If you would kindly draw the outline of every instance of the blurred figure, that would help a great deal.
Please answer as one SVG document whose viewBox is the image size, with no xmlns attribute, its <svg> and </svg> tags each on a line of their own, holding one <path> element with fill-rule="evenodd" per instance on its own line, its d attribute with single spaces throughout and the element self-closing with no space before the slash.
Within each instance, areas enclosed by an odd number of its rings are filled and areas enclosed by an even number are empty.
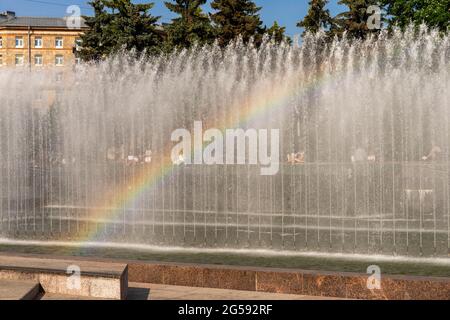
<svg viewBox="0 0 450 320">
<path fill-rule="evenodd" d="M 112 147 L 107 149 L 107 160 L 110 161 L 115 161 L 116 159 L 116 151 L 114 147 Z"/>
<path fill-rule="evenodd" d="M 116 158 L 118 161 L 123 163 L 124 161 L 126 164 L 127 160 L 125 156 L 125 146 L 122 144 L 118 150 L 116 152 L 117 156 Z"/>
<path fill-rule="evenodd" d="M 176 165 L 181 166 L 179 165 L 184 165 L 185 163 L 185 159 L 182 153 L 180 153 L 177 160 L 173 163 Z"/>
<path fill-rule="evenodd" d="M 152 161 L 152 150 L 146 150 L 144 154 L 144 157 L 143 162 L 146 164 L 150 164 Z"/>
<path fill-rule="evenodd" d="M 368 160 L 368 156 L 366 150 L 362 148 L 357 148 L 355 151 L 354 155 L 351 156 L 351 160 L 353 163 L 358 162 L 363 162 Z"/>
<path fill-rule="evenodd" d="M 139 158 L 133 155 L 128 155 L 127 160 L 127 165 L 135 165 L 139 162 Z"/>
<path fill-rule="evenodd" d="M 377 159 L 375 152 L 372 151 L 374 150 L 369 149 L 367 160 L 367 161 L 371 162 L 375 162 Z"/>
<path fill-rule="evenodd" d="M 287 155 L 287 160 L 289 164 L 301 164 L 305 163 L 305 153 L 303 152 L 299 152 L 297 153 L 291 153 Z"/>
<path fill-rule="evenodd" d="M 442 153 L 442 149 L 440 147 L 433 143 L 432 149 L 431 149 L 430 153 L 426 156 L 422 157 L 422 160 L 427 161 L 435 161 L 439 160 Z"/>
</svg>

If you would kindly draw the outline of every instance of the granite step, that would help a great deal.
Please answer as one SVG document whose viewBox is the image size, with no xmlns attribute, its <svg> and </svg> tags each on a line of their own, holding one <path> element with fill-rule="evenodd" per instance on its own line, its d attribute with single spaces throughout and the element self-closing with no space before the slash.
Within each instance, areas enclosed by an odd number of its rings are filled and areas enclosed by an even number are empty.
<svg viewBox="0 0 450 320">
<path fill-rule="evenodd" d="M 55 300 L 59 301 L 64 300 L 62 301 L 81 300 L 79 301 L 88 300 L 110 300 L 112 299 L 98 298 L 88 297 L 78 296 L 59 294 L 51 293 L 47 293 L 42 295 L 39 297 L 39 300 Z"/>
<path fill-rule="evenodd" d="M 45 258 L 26 257 L 5 255 L 0 255 L 0 280 L 20 280 L 33 281 L 39 283 L 45 293 L 77 296 L 91 298 L 118 299 L 126 299 L 128 287 L 128 265 L 120 263 L 111 263 L 75 260 L 74 261 Z"/>
<path fill-rule="evenodd" d="M 35 281 L 22 281 L 4 280 L 0 280 L 0 300 L 34 300 L 38 295 L 40 291 L 40 284 Z"/>
</svg>

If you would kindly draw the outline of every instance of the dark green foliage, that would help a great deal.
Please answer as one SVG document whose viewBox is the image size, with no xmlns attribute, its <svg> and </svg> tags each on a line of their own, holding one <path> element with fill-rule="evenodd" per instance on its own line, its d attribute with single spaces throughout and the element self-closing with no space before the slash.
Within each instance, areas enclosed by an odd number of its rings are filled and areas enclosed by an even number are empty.
<svg viewBox="0 0 450 320">
<path fill-rule="evenodd" d="M 94 60 L 98 60 L 107 55 L 110 51 L 114 41 L 113 37 L 110 33 L 105 31 L 112 21 L 112 16 L 106 12 L 105 6 L 101 0 L 95 0 L 88 3 L 94 8 L 94 17 L 87 16 L 83 17 L 85 20 L 85 24 L 90 28 L 81 37 L 83 48 L 78 54 L 82 59 L 87 61 Z"/>
<path fill-rule="evenodd" d="M 214 33 L 208 15 L 202 12 L 201 6 L 205 4 L 207 0 L 173 0 L 170 2 L 165 2 L 166 7 L 173 12 L 178 14 L 177 18 L 173 19 L 171 24 L 168 24 L 165 28 L 167 35 L 165 44 L 167 49 L 180 48 L 188 48 L 197 43 L 201 45 L 208 43 L 212 43 L 214 40 Z"/>
<path fill-rule="evenodd" d="M 389 18 L 390 25 L 397 25 L 401 27 L 405 27 L 412 22 L 417 25 L 424 23 L 431 27 L 436 27 L 445 32 L 450 26 L 450 0 L 381 0 L 380 2 L 384 5 Z"/>
<path fill-rule="evenodd" d="M 85 17 L 86 23 L 90 28 L 82 37 L 83 47 L 80 53 L 80 57 L 84 60 L 99 60 L 112 53 L 114 53 L 122 49 L 134 50 L 138 53 L 142 53 L 146 50 L 150 52 L 158 51 L 162 41 L 162 31 L 157 29 L 157 22 L 160 18 L 152 16 L 149 12 L 153 6 L 153 3 L 134 4 L 131 0 L 95 0 L 89 3 L 93 6 L 95 13 L 94 17 Z"/>
<path fill-rule="evenodd" d="M 264 27 L 259 14 L 261 9 L 251 0 L 213 0 L 210 7 L 215 11 L 208 15 L 201 10 L 208 0 L 167 0 L 165 4 L 169 10 L 177 14 L 170 24 L 163 26 L 157 26 L 159 18 L 149 14 L 154 3 L 142 3 L 136 4 L 131 0 L 91 0 L 90 4 L 96 14 L 92 17 L 84 17 L 86 24 L 89 28 L 82 37 L 82 48 L 78 55 L 85 61 L 100 60 L 123 49 L 134 50 L 139 54 L 143 52 L 154 53 L 181 48 L 189 48 L 196 44 L 210 44 L 216 40 L 222 48 L 241 35 L 244 44 L 253 39 L 257 46 L 261 43 L 265 32 L 279 43 L 285 41 L 292 42 L 285 34 L 285 29 L 276 22 L 269 28 Z M 326 6 L 330 0 L 309 0 L 309 9 L 307 15 L 296 25 L 310 32 L 316 32 L 323 30 L 330 36 L 341 36 L 345 33 L 351 38 L 362 39 L 380 30 L 369 28 L 368 21 L 373 12 L 367 12 L 370 6 L 380 6 L 385 12 L 389 26 L 398 25 L 403 28 L 412 22 L 417 25 L 423 23 L 446 32 L 450 25 L 450 0 L 340 0 L 339 4 L 346 6 L 347 10 L 333 18 Z"/>
<path fill-rule="evenodd" d="M 248 42 L 252 37 L 257 45 L 262 42 L 262 37 L 265 31 L 260 18 L 259 13 L 261 8 L 256 6 L 254 2 L 250 0 L 214 0 L 211 4 L 212 9 L 216 12 L 210 15 L 217 32 L 217 38 L 220 46 L 225 46 L 239 36 L 243 39 L 244 43 Z"/>
<path fill-rule="evenodd" d="M 309 9 L 307 14 L 303 19 L 297 23 L 297 27 L 304 28 L 304 32 L 310 32 L 315 33 L 321 30 L 329 31 L 334 25 L 334 21 L 330 14 L 330 11 L 326 7 L 328 0 L 309 0 Z"/>
<path fill-rule="evenodd" d="M 274 22 L 274 23 L 266 32 L 274 41 L 278 43 L 285 42 L 291 43 L 293 41 L 285 34 L 286 28 L 279 25 L 277 21 Z"/>
<path fill-rule="evenodd" d="M 373 33 L 379 32 L 379 29 L 371 30 L 368 26 L 369 17 L 372 16 L 367 11 L 370 6 L 375 6 L 379 5 L 379 0 L 340 0 L 339 3 L 340 4 L 347 6 L 348 10 L 340 14 L 335 17 L 335 25 L 332 29 L 333 34 L 340 36 L 345 32 L 347 32 L 347 35 L 351 38 L 364 38 L 370 34 Z"/>
</svg>

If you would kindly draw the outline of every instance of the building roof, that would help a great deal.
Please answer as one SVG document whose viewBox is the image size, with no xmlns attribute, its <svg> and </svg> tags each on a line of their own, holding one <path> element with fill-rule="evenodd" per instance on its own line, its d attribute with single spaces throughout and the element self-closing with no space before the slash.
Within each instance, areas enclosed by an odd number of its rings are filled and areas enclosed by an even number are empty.
<svg viewBox="0 0 450 320">
<path fill-rule="evenodd" d="M 39 28 L 37 27 L 46 28 L 68 28 L 67 19 L 65 18 L 38 17 L 11 17 L 9 18 L 0 18 L 0 27 L 32 27 Z M 81 21 L 81 28 L 85 28 L 87 27 L 82 18 Z"/>
</svg>

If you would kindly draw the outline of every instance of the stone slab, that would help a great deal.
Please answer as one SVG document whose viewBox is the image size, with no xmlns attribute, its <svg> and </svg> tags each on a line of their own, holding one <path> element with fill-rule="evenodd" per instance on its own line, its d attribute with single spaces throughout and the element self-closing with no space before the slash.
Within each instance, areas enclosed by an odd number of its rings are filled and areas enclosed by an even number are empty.
<svg viewBox="0 0 450 320">
<path fill-rule="evenodd" d="M 100 261 L 106 263 L 128 263 L 128 276 L 130 282 L 205 288 L 210 288 L 251 291 L 271 293 L 292 294 L 308 296 L 345 298 L 350 299 L 379 299 L 402 300 L 412 299 L 429 300 L 450 300 L 450 278 L 442 277 L 430 277 L 391 275 L 382 275 L 381 282 L 381 290 L 367 290 L 367 273 L 333 272 L 293 269 L 211 265 L 205 264 L 174 263 L 166 262 L 127 260 L 110 259 L 90 257 L 80 257 L 58 256 L 57 259 L 76 261 Z M 38 257 L 41 255 L 21 255 L 24 256 Z"/>
<path fill-rule="evenodd" d="M 4 280 L 0 280 L 0 300 L 32 300 L 36 298 L 39 294 L 40 290 L 40 286 L 38 282 L 34 281 L 20 281 Z"/>
<path fill-rule="evenodd" d="M 127 264 L 108 262 L 110 263 L 79 260 L 73 261 L 44 258 L 0 255 L 0 279 L 11 280 L 18 280 L 37 281 L 46 293 L 70 295 L 96 298 L 119 299 L 125 299 L 127 294 L 128 274 Z M 77 280 L 77 275 L 73 275 L 69 270 L 79 270 L 79 277 Z"/>
<path fill-rule="evenodd" d="M 269 293 L 261 292 L 237 290 L 190 287 L 182 286 L 176 286 L 156 284 L 134 283 L 130 283 L 129 300 L 240 300 L 238 301 L 247 300 L 335 300 L 335 298 L 319 297 L 288 294 Z"/>
<path fill-rule="evenodd" d="M 47 293 L 42 295 L 39 299 L 40 300 L 54 300 L 63 301 L 78 300 L 82 301 L 83 300 L 90 300 L 88 301 L 95 300 L 110 300 L 108 299 L 101 298 L 87 297 L 82 296 L 68 295 L 51 293 Z"/>
<path fill-rule="evenodd" d="M 154 262 L 149 263 L 137 262 L 129 262 L 129 280 L 133 282 L 153 283 L 157 284 L 238 290 L 322 297 L 330 297 L 351 299 L 398 300 L 416 299 L 425 300 L 450 300 L 450 278 L 382 275 L 381 280 L 381 289 L 368 290 L 367 285 L 368 275 L 355 273 L 263 268 L 180 264 L 179 265 Z"/>
</svg>

